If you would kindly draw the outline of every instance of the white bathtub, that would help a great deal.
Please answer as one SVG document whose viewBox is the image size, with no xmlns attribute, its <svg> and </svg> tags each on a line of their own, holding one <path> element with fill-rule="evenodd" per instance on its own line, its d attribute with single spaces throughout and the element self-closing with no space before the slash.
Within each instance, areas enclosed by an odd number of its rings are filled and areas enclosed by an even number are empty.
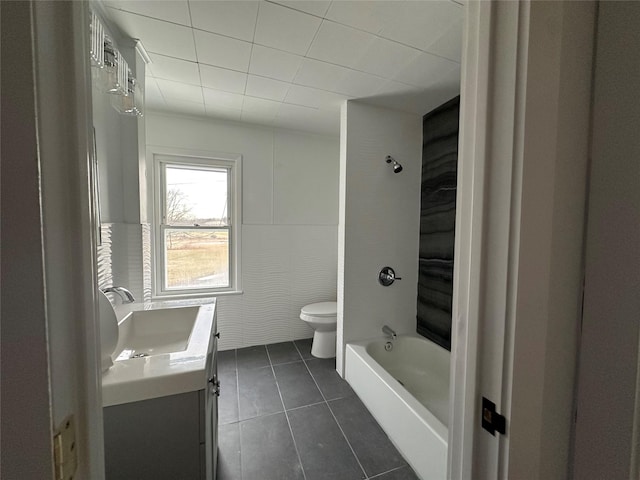
<svg viewBox="0 0 640 480">
<path fill-rule="evenodd" d="M 346 379 L 418 475 L 424 480 L 446 479 L 447 463 L 449 397 L 449 373 L 450 353 L 434 343 L 418 336 L 399 336 L 393 343 L 393 350 L 385 351 L 386 338 L 360 342 L 348 343 L 346 348 L 345 369 Z"/>
</svg>

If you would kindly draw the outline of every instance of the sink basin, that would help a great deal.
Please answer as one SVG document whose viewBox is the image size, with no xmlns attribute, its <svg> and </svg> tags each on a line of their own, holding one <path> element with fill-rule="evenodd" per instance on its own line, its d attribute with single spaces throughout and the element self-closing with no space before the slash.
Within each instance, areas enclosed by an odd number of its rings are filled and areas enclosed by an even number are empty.
<svg viewBox="0 0 640 480">
<path fill-rule="evenodd" d="M 166 309 L 134 311 L 127 315 L 119 324 L 119 340 L 114 353 L 115 361 L 119 361 L 162 354 L 186 351 L 198 314 L 199 308 L 195 306 L 176 309 Z"/>
<path fill-rule="evenodd" d="M 205 389 L 207 385 L 207 364 L 212 361 L 212 353 L 216 340 L 215 300 L 211 299 L 207 303 L 194 305 L 194 301 L 168 301 L 145 304 L 128 304 L 121 306 L 125 310 L 118 314 L 119 340 L 112 356 L 114 365 L 102 374 L 102 394 L 103 406 L 109 406 Z"/>
</svg>

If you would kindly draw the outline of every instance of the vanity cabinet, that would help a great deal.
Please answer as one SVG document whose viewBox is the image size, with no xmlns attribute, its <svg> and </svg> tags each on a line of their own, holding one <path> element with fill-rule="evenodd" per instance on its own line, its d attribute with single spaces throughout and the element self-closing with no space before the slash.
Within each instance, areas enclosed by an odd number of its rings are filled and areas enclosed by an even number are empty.
<svg viewBox="0 0 640 480">
<path fill-rule="evenodd" d="M 128 403 L 104 408 L 105 467 L 107 480 L 125 480 L 130 479 L 143 480 L 180 479 L 207 480 L 203 475 L 206 469 L 205 427 L 204 390 Z"/>
<path fill-rule="evenodd" d="M 219 385 L 217 379 L 217 338 L 212 334 L 206 358 L 206 367 L 203 372 L 203 389 L 110 406 L 103 408 L 106 480 L 216 480 L 217 454 L 218 404 Z"/>
</svg>

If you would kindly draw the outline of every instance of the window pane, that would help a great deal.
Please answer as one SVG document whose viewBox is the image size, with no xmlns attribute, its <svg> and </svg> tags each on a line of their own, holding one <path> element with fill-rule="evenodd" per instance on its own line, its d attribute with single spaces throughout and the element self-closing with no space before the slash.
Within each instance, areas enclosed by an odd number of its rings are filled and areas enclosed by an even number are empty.
<svg viewBox="0 0 640 480">
<path fill-rule="evenodd" d="M 228 225 L 227 184 L 228 171 L 224 169 L 203 169 L 168 165 L 165 170 L 166 174 L 166 224 L 171 225 L 188 225 L 215 226 Z"/>
<path fill-rule="evenodd" d="M 220 288 L 229 286 L 229 229 L 211 230 L 204 230 L 165 229 L 165 283 L 167 289 L 185 289 Z"/>
</svg>

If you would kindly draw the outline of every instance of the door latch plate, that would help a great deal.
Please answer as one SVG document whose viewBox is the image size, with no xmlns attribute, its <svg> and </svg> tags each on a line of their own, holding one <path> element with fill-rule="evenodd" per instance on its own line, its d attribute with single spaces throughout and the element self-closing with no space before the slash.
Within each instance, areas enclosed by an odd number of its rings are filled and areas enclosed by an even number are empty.
<svg viewBox="0 0 640 480">
<path fill-rule="evenodd" d="M 486 430 L 494 436 L 496 432 L 502 434 L 506 434 L 506 421 L 505 417 L 497 413 L 495 404 L 483 396 L 482 401 L 482 413 L 481 420 L 482 428 Z"/>
</svg>

